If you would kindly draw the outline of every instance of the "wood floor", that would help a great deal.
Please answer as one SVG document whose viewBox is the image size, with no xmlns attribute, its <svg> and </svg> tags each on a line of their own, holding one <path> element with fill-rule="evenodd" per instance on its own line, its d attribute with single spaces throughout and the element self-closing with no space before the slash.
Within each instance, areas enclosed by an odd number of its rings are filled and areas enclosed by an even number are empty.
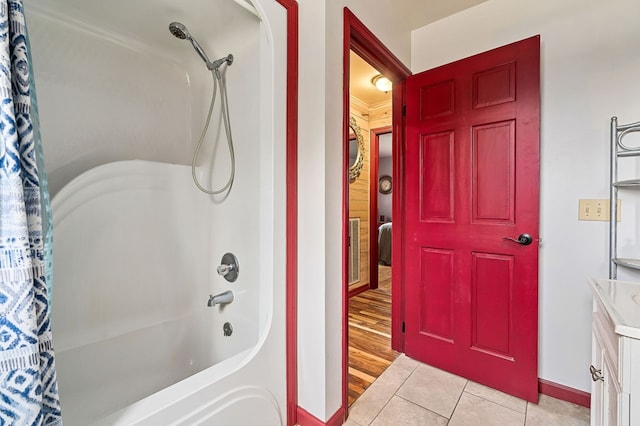
<svg viewBox="0 0 640 426">
<path fill-rule="evenodd" d="M 379 288 L 374 290 L 368 290 L 353 297 L 349 301 L 349 390 L 348 401 L 349 407 L 396 358 L 399 354 L 391 349 L 391 267 L 379 265 Z"/>
</svg>

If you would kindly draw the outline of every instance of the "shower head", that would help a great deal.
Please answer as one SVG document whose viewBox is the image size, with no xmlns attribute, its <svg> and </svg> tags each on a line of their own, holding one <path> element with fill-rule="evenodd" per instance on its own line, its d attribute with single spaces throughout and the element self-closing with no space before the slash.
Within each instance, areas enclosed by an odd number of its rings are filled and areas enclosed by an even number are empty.
<svg viewBox="0 0 640 426">
<path fill-rule="evenodd" d="M 169 25 L 169 32 L 176 37 L 183 40 L 185 39 L 189 40 L 198 54 L 203 60 L 209 70 L 214 70 L 219 77 L 219 69 L 224 63 L 228 66 L 232 64 L 233 60 L 233 55 L 230 54 L 222 58 L 212 62 L 209 59 L 201 46 L 189 32 L 186 26 L 179 22 L 171 22 Z"/>
<path fill-rule="evenodd" d="M 211 62 L 202 48 L 198 42 L 192 37 L 187 28 L 184 24 L 177 22 L 172 22 L 169 26 L 169 30 L 171 34 L 180 39 L 185 39 L 189 40 L 194 48 L 198 54 L 209 67 Z"/>
<path fill-rule="evenodd" d="M 189 31 L 188 30 L 186 26 L 181 23 L 177 22 L 172 22 L 169 26 L 169 30 L 171 34 L 180 39 L 185 39 L 189 37 L 190 37 Z"/>
</svg>

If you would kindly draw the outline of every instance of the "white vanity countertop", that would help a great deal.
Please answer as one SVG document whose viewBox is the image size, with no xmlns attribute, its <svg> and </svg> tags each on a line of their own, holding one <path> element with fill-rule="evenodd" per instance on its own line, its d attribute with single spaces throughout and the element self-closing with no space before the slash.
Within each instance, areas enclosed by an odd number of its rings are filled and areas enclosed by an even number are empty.
<svg viewBox="0 0 640 426">
<path fill-rule="evenodd" d="M 603 279 L 590 279 L 589 281 L 594 293 L 602 302 L 615 325 L 615 333 L 633 338 L 640 339 L 640 283 Z"/>
</svg>

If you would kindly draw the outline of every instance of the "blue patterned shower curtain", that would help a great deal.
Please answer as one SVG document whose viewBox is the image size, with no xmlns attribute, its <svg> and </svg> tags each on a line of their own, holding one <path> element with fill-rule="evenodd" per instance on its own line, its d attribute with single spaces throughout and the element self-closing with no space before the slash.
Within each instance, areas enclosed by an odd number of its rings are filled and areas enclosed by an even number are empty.
<svg viewBox="0 0 640 426">
<path fill-rule="evenodd" d="M 37 109 L 31 62 L 22 1 L 0 0 L 0 425 L 62 425 L 55 369 L 50 322 L 50 302 L 46 281 L 51 278 L 50 245 L 51 219 L 39 137 Z"/>
</svg>

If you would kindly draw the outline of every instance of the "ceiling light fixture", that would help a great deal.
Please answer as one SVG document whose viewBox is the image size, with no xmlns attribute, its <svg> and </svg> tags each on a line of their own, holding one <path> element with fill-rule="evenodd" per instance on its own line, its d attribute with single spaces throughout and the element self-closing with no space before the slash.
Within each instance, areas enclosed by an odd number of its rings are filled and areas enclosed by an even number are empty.
<svg viewBox="0 0 640 426">
<path fill-rule="evenodd" d="M 379 74 L 372 78 L 372 83 L 378 90 L 386 93 L 392 90 L 392 82 L 387 78 L 381 74 Z"/>
</svg>

